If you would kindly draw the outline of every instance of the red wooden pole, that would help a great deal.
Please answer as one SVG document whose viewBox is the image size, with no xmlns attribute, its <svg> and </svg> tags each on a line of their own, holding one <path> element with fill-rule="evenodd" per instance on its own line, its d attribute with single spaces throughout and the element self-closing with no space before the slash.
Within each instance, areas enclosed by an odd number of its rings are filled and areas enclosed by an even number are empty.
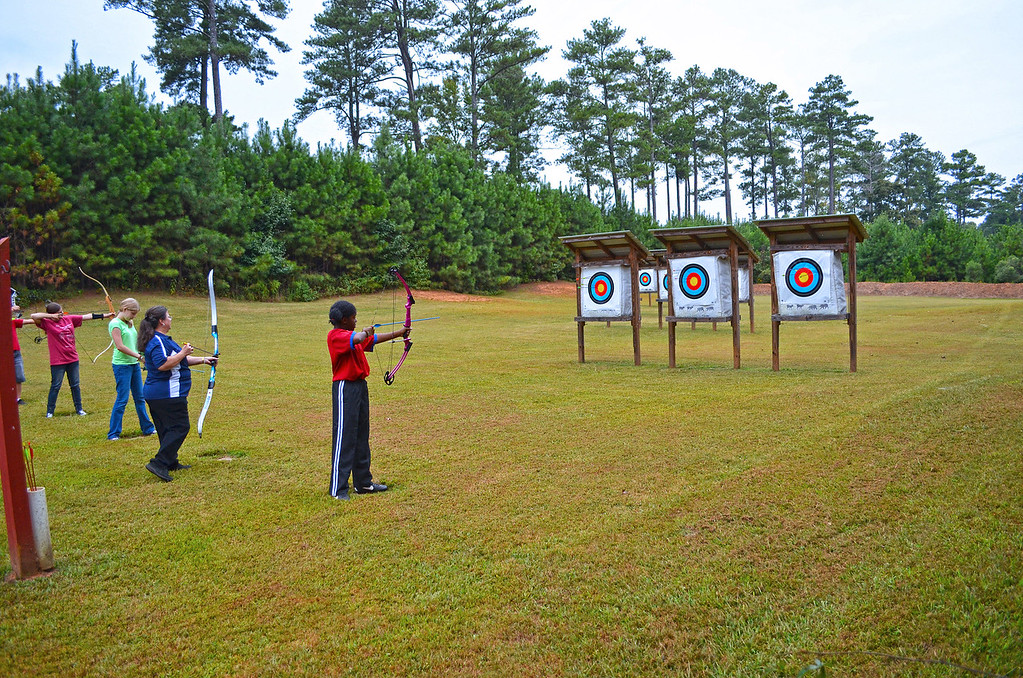
<svg viewBox="0 0 1023 678">
<path fill-rule="evenodd" d="M 0 239 L 0 298 L 7 301 L 8 311 L 0 314 L 0 426 L 4 430 L 0 440 L 0 471 L 2 475 L 2 490 L 8 538 L 8 546 L 14 577 L 20 580 L 31 577 L 41 572 L 35 546 L 30 514 L 15 383 L 10 305 L 10 247 L 9 238 Z"/>
</svg>

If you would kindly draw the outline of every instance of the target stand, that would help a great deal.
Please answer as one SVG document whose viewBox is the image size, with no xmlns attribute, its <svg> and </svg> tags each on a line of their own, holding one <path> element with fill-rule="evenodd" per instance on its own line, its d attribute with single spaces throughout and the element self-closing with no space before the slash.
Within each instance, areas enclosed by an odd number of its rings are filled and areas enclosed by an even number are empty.
<svg viewBox="0 0 1023 678">
<path fill-rule="evenodd" d="M 669 308 L 672 314 L 668 316 L 669 366 L 676 367 L 676 325 L 680 322 L 728 322 L 732 325 L 733 347 L 733 368 L 741 367 L 739 306 L 741 297 L 739 268 L 741 259 L 746 262 L 749 281 L 752 281 L 752 265 L 759 259 L 744 237 L 731 225 L 693 228 L 669 228 L 652 230 L 651 234 L 665 244 L 665 254 Z M 747 293 L 752 327 L 753 299 L 750 285 Z"/>
<path fill-rule="evenodd" d="M 640 265 L 650 261 L 650 253 L 629 230 L 614 232 L 560 237 L 560 241 L 574 252 L 577 287 L 577 303 L 578 359 L 581 364 L 585 362 L 584 329 L 586 322 L 630 322 L 632 327 L 635 366 L 641 365 L 640 342 Z"/>
<path fill-rule="evenodd" d="M 650 257 L 648 261 L 648 266 L 654 271 L 655 277 L 653 282 L 654 288 L 650 296 L 657 302 L 658 314 L 658 329 L 663 329 L 663 310 L 664 304 L 668 302 L 667 273 L 667 269 L 664 257 L 665 249 L 650 250 Z"/>
<path fill-rule="evenodd" d="M 857 325 L 856 304 L 856 244 L 866 238 L 866 230 L 857 215 L 841 214 L 766 220 L 757 221 L 757 226 L 769 237 L 771 262 L 772 344 L 772 370 L 779 370 L 780 325 L 782 321 L 845 320 L 849 325 L 850 371 L 856 372 Z M 847 297 L 841 255 L 847 252 L 849 293 Z"/>
</svg>

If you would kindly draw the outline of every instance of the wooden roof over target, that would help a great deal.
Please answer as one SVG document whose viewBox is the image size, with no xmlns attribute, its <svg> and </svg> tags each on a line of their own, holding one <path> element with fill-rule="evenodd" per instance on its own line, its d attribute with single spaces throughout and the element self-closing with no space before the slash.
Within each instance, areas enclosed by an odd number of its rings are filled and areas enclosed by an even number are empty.
<svg viewBox="0 0 1023 678">
<path fill-rule="evenodd" d="M 663 259 L 666 253 L 666 249 L 660 248 L 662 249 L 653 249 L 649 250 L 649 256 L 646 264 L 650 266 L 658 266 L 663 264 Z"/>
<path fill-rule="evenodd" d="M 613 260 L 627 260 L 633 251 L 637 252 L 638 260 L 642 261 L 649 258 L 650 254 L 646 247 L 629 231 L 612 232 L 559 237 L 561 242 L 572 250 L 582 262 Z"/>
<path fill-rule="evenodd" d="M 733 226 L 727 225 L 716 226 L 684 228 L 668 228 L 656 229 L 649 231 L 652 235 L 665 244 L 667 249 L 673 254 L 696 255 L 712 251 L 728 250 L 732 242 L 736 243 L 740 259 L 751 256 L 754 262 L 760 261 L 758 256 L 748 242 Z"/>
<path fill-rule="evenodd" d="M 853 214 L 837 214 L 762 220 L 756 222 L 759 228 L 780 246 L 793 245 L 830 245 L 846 243 L 851 232 L 855 237 L 856 242 L 862 242 L 867 236 L 866 230 L 857 216 Z"/>
</svg>

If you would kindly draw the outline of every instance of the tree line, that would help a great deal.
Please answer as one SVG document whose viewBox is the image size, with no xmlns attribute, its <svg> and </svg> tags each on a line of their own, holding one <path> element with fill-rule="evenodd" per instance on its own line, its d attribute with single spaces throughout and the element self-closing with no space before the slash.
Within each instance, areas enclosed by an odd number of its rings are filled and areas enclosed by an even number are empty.
<svg viewBox="0 0 1023 678">
<path fill-rule="evenodd" d="M 58 83 L 10 77 L 0 94 L 0 226 L 15 237 L 15 274 L 20 284 L 37 287 L 66 285 L 76 265 L 106 274 L 114 285 L 199 288 L 205 270 L 215 265 L 224 284 L 250 298 L 301 298 L 379 288 L 388 265 L 401 263 L 413 284 L 436 284 L 460 291 L 491 291 L 522 281 L 571 275 L 557 235 L 628 228 L 653 247 L 648 231 L 660 223 L 708 223 L 700 206 L 723 195 L 726 221 L 844 211 L 861 215 L 871 234 L 861 256 L 860 277 L 881 280 L 948 279 L 1011 280 L 1020 278 L 1023 174 L 1009 182 L 985 169 L 965 148 L 947 159 L 910 132 L 882 143 L 839 76 L 828 75 L 797 105 L 786 92 L 724 68 L 705 74 L 695 64 L 678 77 L 669 72 L 672 54 L 641 39 L 631 47 L 610 19 L 596 20 L 561 52 L 571 66 L 564 78 L 546 83 L 530 70 L 550 51 L 524 23 L 534 10 L 517 0 L 326 0 L 302 52 L 308 86 L 296 103 L 294 119 L 275 131 L 262 121 L 252 133 L 233 124 L 220 95 L 221 71 L 250 70 L 259 80 L 276 76 L 268 49 L 287 50 L 269 21 L 287 17 L 287 4 L 278 0 L 106 0 L 107 8 L 130 8 L 154 19 L 153 47 L 145 57 L 162 75 L 161 88 L 178 102 L 166 108 L 153 102 L 134 70 L 121 78 L 113 69 L 80 63 L 75 51 Z M 330 111 L 347 137 L 344 147 L 310 147 L 296 135 L 294 124 L 320 110 Z M 566 191 L 541 183 L 542 144 L 551 138 L 567 149 L 560 160 L 579 182 Z M 667 214 L 657 215 L 659 189 L 666 193 Z M 766 250 L 755 229 L 742 228 L 757 247 Z M 745 206 L 732 206 L 733 182 Z M 986 215 L 979 231 L 969 221 Z"/>
</svg>

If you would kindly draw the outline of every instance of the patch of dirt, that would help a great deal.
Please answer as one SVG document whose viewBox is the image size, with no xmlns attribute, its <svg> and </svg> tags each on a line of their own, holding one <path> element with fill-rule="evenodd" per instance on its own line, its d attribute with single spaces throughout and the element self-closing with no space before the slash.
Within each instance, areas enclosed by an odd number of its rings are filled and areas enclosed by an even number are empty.
<svg viewBox="0 0 1023 678">
<path fill-rule="evenodd" d="M 442 290 L 413 290 L 413 296 L 417 299 L 445 302 L 491 302 L 491 298 L 475 295 L 464 294 Z"/>
<path fill-rule="evenodd" d="M 572 296 L 575 294 L 576 284 L 571 281 L 556 281 L 552 282 L 536 282 L 521 285 L 515 289 L 525 292 L 545 296 Z"/>
</svg>

